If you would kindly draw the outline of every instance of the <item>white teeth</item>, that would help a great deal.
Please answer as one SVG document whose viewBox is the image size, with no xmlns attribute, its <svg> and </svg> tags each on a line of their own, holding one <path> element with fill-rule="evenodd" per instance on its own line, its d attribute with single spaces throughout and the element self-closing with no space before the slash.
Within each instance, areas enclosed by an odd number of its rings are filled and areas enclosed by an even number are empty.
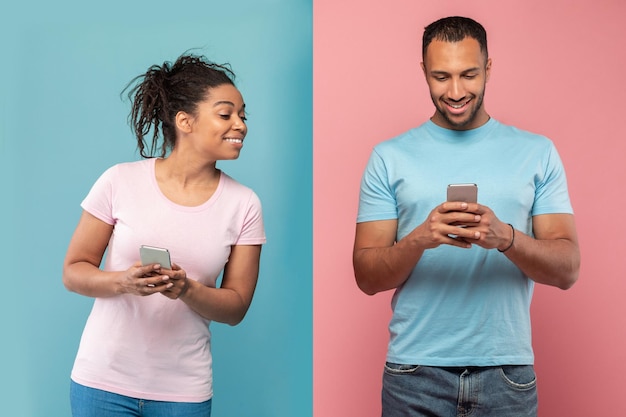
<svg viewBox="0 0 626 417">
<path fill-rule="evenodd" d="M 238 143 L 239 144 L 243 142 L 243 140 L 242 139 L 230 138 L 225 138 L 224 140 L 228 142 L 234 143 Z"/>
<path fill-rule="evenodd" d="M 461 104 L 456 104 L 456 105 L 451 103 L 447 103 L 449 106 L 455 109 L 459 109 L 465 106 L 468 102 L 465 102 Z"/>
</svg>

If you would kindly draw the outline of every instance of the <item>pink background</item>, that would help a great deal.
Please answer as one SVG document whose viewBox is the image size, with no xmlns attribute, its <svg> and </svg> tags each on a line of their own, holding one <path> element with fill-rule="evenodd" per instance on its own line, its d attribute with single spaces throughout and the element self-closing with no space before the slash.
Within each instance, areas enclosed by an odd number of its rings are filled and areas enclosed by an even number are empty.
<svg viewBox="0 0 626 417">
<path fill-rule="evenodd" d="M 537 285 L 532 308 L 536 365 L 539 380 L 540 416 L 606 416 L 620 414 L 626 375 L 626 259 L 625 226 L 626 135 L 624 124 L 626 117 L 626 24 L 626 3 L 620 0 L 551 1 L 535 0 L 504 2 L 495 0 L 426 2 L 411 0 L 314 0 L 314 417 L 363 417 L 380 415 L 380 380 L 386 350 L 390 292 L 369 297 L 358 291 L 352 273 L 351 258 L 360 176 L 373 145 L 424 122 L 434 111 L 419 65 L 423 26 L 445 15 L 467 15 L 486 26 L 493 65 L 485 99 L 486 110 L 500 121 L 549 136 L 556 143 L 567 170 L 572 201 L 575 209 L 583 261 L 579 282 L 568 292 Z"/>
</svg>

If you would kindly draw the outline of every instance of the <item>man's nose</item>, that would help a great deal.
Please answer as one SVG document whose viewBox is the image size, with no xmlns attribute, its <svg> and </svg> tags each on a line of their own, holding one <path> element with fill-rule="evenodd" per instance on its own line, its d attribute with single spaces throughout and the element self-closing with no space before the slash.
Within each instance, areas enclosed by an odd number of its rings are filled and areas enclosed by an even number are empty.
<svg viewBox="0 0 626 417">
<path fill-rule="evenodd" d="M 458 79 L 451 79 L 449 84 L 448 95 L 447 93 L 448 98 L 454 101 L 459 101 L 464 98 L 466 94 L 466 90 L 462 82 L 462 80 Z"/>
</svg>

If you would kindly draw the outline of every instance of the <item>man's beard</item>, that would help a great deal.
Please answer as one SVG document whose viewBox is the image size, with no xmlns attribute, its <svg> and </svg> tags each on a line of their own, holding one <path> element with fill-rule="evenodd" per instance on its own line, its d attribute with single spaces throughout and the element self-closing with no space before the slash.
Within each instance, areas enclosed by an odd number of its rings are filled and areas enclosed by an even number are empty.
<svg viewBox="0 0 626 417">
<path fill-rule="evenodd" d="M 439 101 L 432 98 L 434 104 L 437 112 L 441 115 L 446 122 L 456 130 L 462 130 L 469 125 L 475 120 L 477 115 L 483 104 L 484 94 L 484 90 L 480 95 L 475 97 L 472 101 L 476 101 L 475 105 L 471 111 L 468 118 L 462 121 L 456 121 L 450 118 L 448 114 L 443 107 L 438 107 L 441 105 Z"/>
</svg>

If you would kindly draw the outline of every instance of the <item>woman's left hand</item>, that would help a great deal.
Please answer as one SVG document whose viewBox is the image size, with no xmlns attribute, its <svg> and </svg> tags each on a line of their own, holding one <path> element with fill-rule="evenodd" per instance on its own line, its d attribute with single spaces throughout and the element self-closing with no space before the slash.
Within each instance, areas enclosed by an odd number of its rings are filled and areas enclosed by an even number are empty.
<svg viewBox="0 0 626 417">
<path fill-rule="evenodd" d="M 162 294 L 169 298 L 174 300 L 182 297 L 187 291 L 189 287 L 191 280 L 187 278 L 185 270 L 181 269 L 177 264 L 172 264 L 172 269 L 170 270 L 161 268 L 160 274 L 166 275 L 170 278 L 168 282 L 173 285 L 171 287 L 163 291 L 162 290 Z"/>
</svg>

